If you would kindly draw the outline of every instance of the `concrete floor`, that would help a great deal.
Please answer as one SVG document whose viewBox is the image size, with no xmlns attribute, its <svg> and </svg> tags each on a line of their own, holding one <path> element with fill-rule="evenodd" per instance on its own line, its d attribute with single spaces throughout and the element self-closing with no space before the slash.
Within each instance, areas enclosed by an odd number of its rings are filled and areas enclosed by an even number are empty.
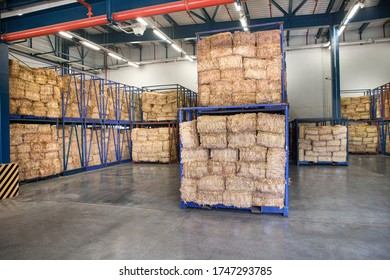
<svg viewBox="0 0 390 280">
<path fill-rule="evenodd" d="M 139 165 L 125 164 L 101 170 L 29 184 L 21 187 L 21 195 L 17 198 L 0 201 L 0 259 L 390 259 L 390 157 L 378 156 L 351 156 L 351 167 L 315 166 L 290 167 L 293 184 L 290 189 L 290 218 L 284 218 L 280 215 L 260 215 L 242 211 L 186 209 L 179 209 L 179 165 Z"/>
</svg>

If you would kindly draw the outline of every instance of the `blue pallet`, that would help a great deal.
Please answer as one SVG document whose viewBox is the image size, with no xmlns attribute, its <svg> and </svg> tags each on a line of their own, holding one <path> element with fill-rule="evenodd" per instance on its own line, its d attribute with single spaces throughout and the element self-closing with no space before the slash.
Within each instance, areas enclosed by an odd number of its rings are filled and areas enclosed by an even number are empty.
<svg viewBox="0 0 390 280">
<path fill-rule="evenodd" d="M 343 166 L 349 166 L 349 163 L 347 162 L 313 162 L 303 161 L 299 161 L 298 160 L 297 165 L 326 165 Z"/>
<path fill-rule="evenodd" d="M 265 206 L 249 208 L 241 208 L 233 206 L 227 206 L 222 204 L 210 205 L 200 205 L 194 202 L 187 202 L 187 203 L 181 200 L 180 203 L 180 208 L 182 209 L 187 208 L 208 209 L 230 209 L 246 211 L 250 211 L 253 213 L 257 213 L 278 214 L 283 214 L 284 217 L 288 217 L 288 207 L 280 208 L 276 206 Z M 254 209 L 260 209 L 260 211 L 254 211 Z"/>
</svg>

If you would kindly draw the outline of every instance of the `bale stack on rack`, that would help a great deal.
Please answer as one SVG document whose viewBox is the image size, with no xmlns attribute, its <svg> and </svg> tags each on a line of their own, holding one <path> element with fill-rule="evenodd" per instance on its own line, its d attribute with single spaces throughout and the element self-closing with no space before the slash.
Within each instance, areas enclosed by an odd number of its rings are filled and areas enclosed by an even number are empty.
<svg viewBox="0 0 390 280">
<path fill-rule="evenodd" d="M 177 120 L 177 108 L 178 110 L 177 101 L 177 91 L 168 91 L 166 92 L 143 92 L 141 96 L 142 104 L 143 119 L 146 121 L 156 121 Z"/>
<path fill-rule="evenodd" d="M 204 115 L 193 121 L 180 123 L 180 134 L 182 146 L 181 159 L 182 165 L 181 197 L 184 202 L 194 202 L 200 205 L 216 205 L 220 204 L 242 208 L 249 208 L 253 206 L 276 206 L 283 209 L 286 183 L 285 178 L 286 163 L 285 140 L 285 115 L 258 113 L 247 113 L 224 116 Z"/>
<path fill-rule="evenodd" d="M 257 103 L 278 103 L 282 102 L 282 89 L 281 84 L 282 62 L 282 56 L 280 42 L 280 31 L 277 30 L 253 33 L 237 32 L 233 35 L 229 32 L 217 34 L 210 37 L 201 39 L 198 43 L 198 82 L 200 106 L 214 106 L 237 105 Z"/>
<path fill-rule="evenodd" d="M 83 130 L 81 126 L 77 126 L 65 125 L 63 129 L 61 126 L 58 130 L 58 140 L 60 149 L 60 153 L 59 157 L 61 162 L 61 171 L 65 171 L 78 169 L 83 167 L 82 157 L 83 151 L 82 142 L 83 134 Z"/>
<path fill-rule="evenodd" d="M 132 141 L 132 157 L 134 162 L 152 162 L 169 163 L 177 160 L 177 129 L 170 127 L 160 127 L 156 128 L 133 128 L 131 137 Z"/>
<path fill-rule="evenodd" d="M 358 97 L 349 97 L 341 98 L 341 113 L 343 118 L 348 118 L 353 120 L 370 119 L 371 116 L 370 111 L 370 100 L 369 96 L 362 96 Z"/>
<path fill-rule="evenodd" d="M 298 151 L 298 162 L 300 163 L 304 162 L 313 163 L 343 163 L 347 162 L 347 127 L 339 125 L 333 126 L 325 126 L 313 127 L 304 125 L 300 125 L 299 128 Z"/>
<path fill-rule="evenodd" d="M 13 114 L 34 116 L 56 118 L 60 117 L 61 111 L 61 97 L 62 79 L 59 79 L 57 74 L 54 70 L 38 68 L 30 68 L 19 64 L 19 62 L 14 60 L 9 60 L 9 75 L 10 113 Z"/>
<path fill-rule="evenodd" d="M 349 143 L 348 150 L 351 153 L 377 153 L 378 149 L 379 137 L 378 138 L 379 133 L 376 125 L 370 125 L 366 123 L 362 123 L 358 124 L 349 123 L 348 130 L 348 139 Z"/>
<path fill-rule="evenodd" d="M 57 129 L 55 125 L 43 124 L 11 124 L 10 129 L 11 155 L 11 162 L 17 162 L 19 166 L 19 175 L 21 181 L 33 179 L 41 177 L 47 177 L 61 172 L 61 167 L 60 156 L 61 152 L 57 135 Z"/>
</svg>

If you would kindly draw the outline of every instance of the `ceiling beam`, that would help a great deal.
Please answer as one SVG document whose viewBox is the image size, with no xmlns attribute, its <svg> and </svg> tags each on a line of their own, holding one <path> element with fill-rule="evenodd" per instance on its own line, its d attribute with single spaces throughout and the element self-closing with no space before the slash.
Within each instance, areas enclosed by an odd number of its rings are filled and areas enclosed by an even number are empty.
<svg viewBox="0 0 390 280">
<path fill-rule="evenodd" d="M 198 14 L 192 11 L 189 11 L 190 14 L 205 22 L 208 22 L 207 19 L 206 19 Z"/>
<path fill-rule="evenodd" d="M 216 16 L 219 10 L 220 6 L 216 6 L 216 7 L 213 14 L 212 19 L 214 22 L 216 17 Z"/>
<path fill-rule="evenodd" d="M 321 28 L 323 27 L 319 28 L 317 33 L 315 37 L 316 39 L 320 39 L 320 37 L 321 37 L 323 32 L 323 28 Z"/>
<path fill-rule="evenodd" d="M 332 10 L 336 1 L 337 0 L 331 0 L 328 5 L 326 11 L 327 14 L 329 14 Z"/>
<path fill-rule="evenodd" d="M 164 14 L 163 17 L 164 19 L 168 21 L 171 25 L 176 26 L 178 26 L 177 22 L 169 15 L 168 14 Z"/>
<path fill-rule="evenodd" d="M 207 21 L 208 22 L 212 22 L 213 20 L 208 13 L 205 8 L 201 8 L 200 10 L 203 16 Z"/>
<path fill-rule="evenodd" d="M 365 22 L 367 23 L 363 23 L 359 29 L 359 32 L 360 40 L 362 39 L 362 35 L 365 29 L 369 26 L 370 22 Z"/>
<path fill-rule="evenodd" d="M 281 12 L 285 15 L 287 15 L 287 13 L 275 0 L 271 0 L 271 3 Z"/>
<path fill-rule="evenodd" d="M 257 19 L 252 19 L 251 24 L 253 25 L 274 22 L 284 21 L 284 29 L 287 30 L 291 29 L 314 28 L 324 27 L 332 25 L 336 25 L 340 24 L 344 17 L 344 13 L 332 13 L 328 14 L 302 15 L 293 15 L 281 17 Z M 227 22 L 219 22 L 198 24 L 186 25 L 181 26 L 178 28 L 171 27 L 161 28 L 163 32 L 173 39 L 195 38 L 195 33 L 204 31 L 227 28 L 240 27 L 241 25 L 239 21 L 229 21 Z M 147 29 L 144 34 L 145 35 L 139 37 L 131 34 L 129 35 L 117 32 L 111 34 L 91 35 L 90 39 L 96 43 L 100 44 L 109 43 L 119 43 L 137 41 L 155 41 L 156 39 L 151 29 Z M 373 20 L 386 19 L 390 18 L 390 3 L 386 5 L 369 7 L 364 9 L 364 13 L 357 13 L 351 21 L 351 23 L 365 22 L 369 22 Z"/>
<path fill-rule="evenodd" d="M 248 20 L 251 20 L 251 18 L 249 10 L 246 2 L 242 2 L 243 6 L 244 12 Z"/>
<path fill-rule="evenodd" d="M 294 15 L 305 5 L 308 0 L 302 0 L 302 2 L 297 6 L 293 12 Z"/>
</svg>

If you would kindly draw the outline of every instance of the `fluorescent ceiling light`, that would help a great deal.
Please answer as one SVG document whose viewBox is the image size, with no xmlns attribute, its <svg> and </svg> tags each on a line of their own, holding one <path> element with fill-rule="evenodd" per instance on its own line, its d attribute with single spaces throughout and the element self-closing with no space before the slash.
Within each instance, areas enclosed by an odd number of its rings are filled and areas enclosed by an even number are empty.
<svg viewBox="0 0 390 280">
<path fill-rule="evenodd" d="M 193 58 L 191 56 L 187 55 L 185 55 L 185 59 L 189 60 L 189 61 L 193 62 Z"/>
<path fill-rule="evenodd" d="M 81 41 L 81 45 L 82 44 L 87 47 L 96 51 L 99 51 L 100 49 L 101 48 L 93 44 L 86 41 Z"/>
<path fill-rule="evenodd" d="M 247 22 L 245 17 L 241 17 L 240 20 L 241 23 L 243 27 L 247 27 Z"/>
<path fill-rule="evenodd" d="M 325 48 L 330 46 L 330 41 L 329 41 L 322 46 L 325 47 Z"/>
<path fill-rule="evenodd" d="M 157 36 L 163 40 L 167 41 L 167 38 L 163 33 L 156 29 L 153 30 L 153 31 Z"/>
<path fill-rule="evenodd" d="M 360 7 L 360 2 L 358 2 L 358 4 L 357 2 L 347 16 L 347 21 L 349 21 L 356 13 Z"/>
<path fill-rule="evenodd" d="M 338 36 L 340 36 L 342 34 L 346 27 L 344 24 L 343 26 L 341 26 L 340 30 L 339 28 Z"/>
<path fill-rule="evenodd" d="M 140 66 L 138 64 L 128 61 L 128 63 L 127 61 L 128 65 L 135 67 L 139 68 L 138 67 Z"/>
<path fill-rule="evenodd" d="M 145 26 L 149 25 L 148 24 L 143 18 L 137 18 L 136 20 L 140 23 Z"/>
<path fill-rule="evenodd" d="M 124 59 L 118 55 L 114 53 L 110 52 L 108 52 L 108 55 L 118 60 L 123 60 L 124 62 Z"/>
<path fill-rule="evenodd" d="M 19 16 L 23 16 L 23 13 L 18 13 L 20 14 L 16 14 Z"/>
<path fill-rule="evenodd" d="M 180 52 L 184 51 L 180 48 L 180 47 L 173 43 L 171 46 L 177 51 Z"/>
<path fill-rule="evenodd" d="M 237 0 L 234 4 L 237 11 L 240 12 L 241 10 L 241 5 Z"/>
<path fill-rule="evenodd" d="M 62 31 L 59 32 L 60 35 L 69 39 L 72 39 L 74 37 L 72 35 L 66 32 Z"/>
<path fill-rule="evenodd" d="M 246 32 L 250 31 L 249 30 L 249 28 L 248 27 L 244 27 L 243 31 L 244 30 Z"/>
</svg>

